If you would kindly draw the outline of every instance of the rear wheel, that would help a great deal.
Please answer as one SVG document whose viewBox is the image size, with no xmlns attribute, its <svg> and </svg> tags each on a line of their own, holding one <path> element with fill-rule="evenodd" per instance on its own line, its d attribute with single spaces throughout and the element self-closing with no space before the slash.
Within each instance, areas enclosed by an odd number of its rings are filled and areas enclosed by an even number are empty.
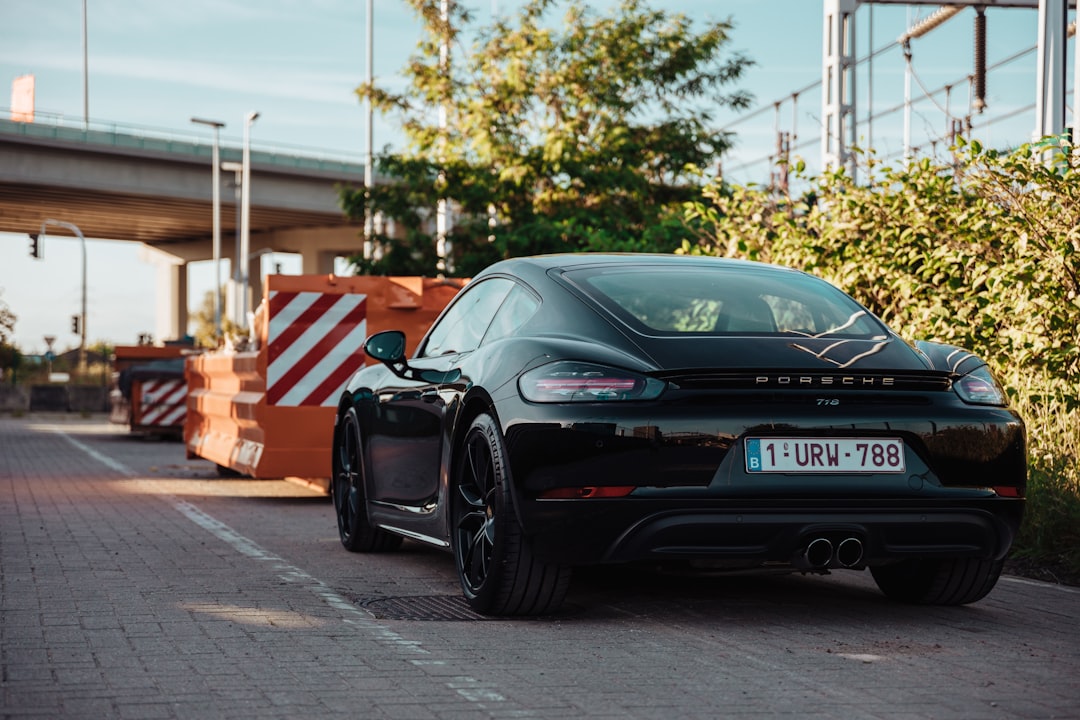
<svg viewBox="0 0 1080 720">
<path fill-rule="evenodd" d="M 994 587 L 1002 570 L 1004 561 L 985 560 L 974 558 L 956 559 L 911 559 L 892 564 L 871 567 L 871 574 L 882 592 L 891 599 L 906 603 L 936 605 L 961 605 L 975 602 L 986 596 Z"/>
<path fill-rule="evenodd" d="M 366 491 L 360 430 L 358 418 L 354 409 L 349 409 L 342 419 L 342 425 L 333 453 L 333 469 L 331 493 L 333 499 L 341 543 L 350 552 L 376 552 L 393 550 L 401 545 L 402 538 L 373 526 L 368 519 L 366 501 Z"/>
<path fill-rule="evenodd" d="M 528 540 L 524 537 L 514 511 L 507 460 L 500 431 L 497 424 L 490 415 L 482 414 L 474 420 L 465 436 L 456 464 L 454 491 L 452 499 L 453 527 L 453 549 L 460 582 L 469 605 L 478 612 L 491 615 L 537 615 L 555 612 L 562 603 L 570 581 L 572 568 L 541 563 L 534 558 Z"/>
</svg>

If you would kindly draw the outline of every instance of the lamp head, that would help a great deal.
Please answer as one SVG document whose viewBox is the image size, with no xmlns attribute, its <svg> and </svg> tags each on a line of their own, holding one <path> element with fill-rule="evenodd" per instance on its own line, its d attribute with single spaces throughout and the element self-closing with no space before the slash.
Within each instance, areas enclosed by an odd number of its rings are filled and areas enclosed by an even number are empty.
<svg viewBox="0 0 1080 720">
<path fill-rule="evenodd" d="M 189 120 L 193 123 L 204 125 L 219 129 L 225 126 L 225 122 L 195 117 L 193 117 Z"/>
</svg>

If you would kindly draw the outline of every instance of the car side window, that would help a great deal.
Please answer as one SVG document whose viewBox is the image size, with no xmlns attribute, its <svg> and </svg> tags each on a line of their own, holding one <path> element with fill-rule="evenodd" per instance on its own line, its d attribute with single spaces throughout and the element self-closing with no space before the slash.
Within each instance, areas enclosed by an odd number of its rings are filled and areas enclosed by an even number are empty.
<svg viewBox="0 0 1080 720">
<path fill-rule="evenodd" d="M 492 278 L 467 287 L 432 329 L 418 357 L 429 357 L 455 353 L 469 352 L 477 347 L 506 297 L 515 286 L 513 282 L 504 278 Z"/>
<path fill-rule="evenodd" d="M 492 342 L 513 335 L 535 312 L 540 306 L 539 300 L 530 292 L 521 286 L 515 284 L 506 297 L 499 308 L 482 340 L 484 344 Z"/>
</svg>

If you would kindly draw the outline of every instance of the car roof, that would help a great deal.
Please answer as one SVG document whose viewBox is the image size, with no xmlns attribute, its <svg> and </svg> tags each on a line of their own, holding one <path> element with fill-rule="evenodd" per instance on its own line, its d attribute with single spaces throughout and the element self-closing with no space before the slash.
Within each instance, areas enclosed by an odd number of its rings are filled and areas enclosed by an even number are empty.
<svg viewBox="0 0 1080 720">
<path fill-rule="evenodd" d="M 716 267 L 769 270 L 779 272 L 801 273 L 801 271 L 781 266 L 740 259 L 705 256 L 694 256 L 656 253 L 596 253 L 582 252 L 529 256 L 514 258 L 497 263 L 484 272 L 524 272 L 526 267 L 544 272 L 552 270 L 570 270 L 594 267 L 637 267 L 646 266 L 667 267 L 712 266 Z"/>
</svg>

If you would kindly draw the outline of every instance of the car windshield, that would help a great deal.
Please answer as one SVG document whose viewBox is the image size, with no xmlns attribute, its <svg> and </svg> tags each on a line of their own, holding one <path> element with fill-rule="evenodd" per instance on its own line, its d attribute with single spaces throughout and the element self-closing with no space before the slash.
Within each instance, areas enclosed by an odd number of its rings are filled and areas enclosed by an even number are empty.
<svg viewBox="0 0 1080 720">
<path fill-rule="evenodd" d="M 564 274 L 567 278 L 615 316 L 640 333 L 652 335 L 688 334 L 707 335 L 795 335 L 799 336 L 880 339 L 886 334 L 885 328 L 871 315 L 848 296 L 824 281 L 805 274 L 736 266 L 720 267 L 623 267 L 575 269 Z"/>
</svg>

